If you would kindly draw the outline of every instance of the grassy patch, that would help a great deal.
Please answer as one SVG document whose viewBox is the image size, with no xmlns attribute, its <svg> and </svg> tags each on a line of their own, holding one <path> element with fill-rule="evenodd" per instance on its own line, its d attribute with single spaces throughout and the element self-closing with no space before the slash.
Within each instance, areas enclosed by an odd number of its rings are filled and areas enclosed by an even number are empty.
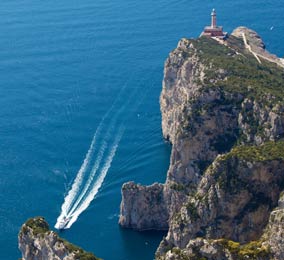
<svg viewBox="0 0 284 260">
<path fill-rule="evenodd" d="M 25 224 L 23 226 L 20 232 L 24 234 L 28 234 L 27 233 L 30 227 L 33 231 L 33 233 L 34 235 L 43 234 L 49 231 L 49 226 L 47 222 L 45 221 L 43 217 L 34 217 L 36 218 L 31 218 L 27 220 Z"/>
<path fill-rule="evenodd" d="M 249 259 L 254 260 L 258 259 L 262 257 L 269 257 L 270 255 L 270 249 L 268 246 L 264 246 L 262 241 L 252 241 L 246 244 L 242 245 L 241 245 L 237 242 L 225 239 L 220 239 L 216 241 L 221 244 L 233 254 L 241 260 Z"/>
<path fill-rule="evenodd" d="M 179 183 L 173 182 L 170 186 L 171 189 L 178 191 L 184 191 L 185 190 L 185 186 L 184 185 Z"/>
<path fill-rule="evenodd" d="M 266 103 L 266 104 L 275 103 L 275 101 L 284 101 L 284 95 L 283 89 L 284 85 L 284 71 L 280 67 L 273 63 L 263 60 L 261 64 L 259 64 L 255 57 L 244 48 L 242 40 L 233 36 L 230 36 L 227 42 L 228 46 L 221 45 L 211 38 L 201 37 L 195 40 L 190 40 L 198 51 L 197 54 L 201 62 L 206 66 L 204 84 L 204 89 L 219 87 L 232 93 L 239 93 L 246 97 L 251 97 Z M 274 98 L 266 98 L 270 93 Z"/>
<path fill-rule="evenodd" d="M 61 238 L 58 239 L 58 240 L 63 243 L 70 253 L 74 253 L 76 258 L 76 259 L 81 260 L 101 260 L 92 254 L 92 253 L 84 251 L 83 249 L 73 244 L 72 244 L 65 240 Z"/>
<path fill-rule="evenodd" d="M 228 153 L 222 156 L 222 159 L 228 159 L 232 157 L 238 157 L 238 158 L 250 161 L 261 161 L 280 160 L 284 160 L 284 140 L 280 140 L 282 141 L 273 142 L 271 141 L 267 142 L 260 146 L 252 146 L 246 145 L 238 146 L 234 148 Z"/>
</svg>

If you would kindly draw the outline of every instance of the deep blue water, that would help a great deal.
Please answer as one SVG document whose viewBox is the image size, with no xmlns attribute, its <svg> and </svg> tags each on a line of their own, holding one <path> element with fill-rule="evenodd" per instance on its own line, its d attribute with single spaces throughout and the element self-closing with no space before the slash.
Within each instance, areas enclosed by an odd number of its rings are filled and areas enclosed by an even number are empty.
<svg viewBox="0 0 284 260">
<path fill-rule="evenodd" d="M 121 197 L 120 192 L 122 183 L 131 180 L 144 184 L 164 181 L 169 162 L 170 146 L 163 141 L 160 127 L 159 96 L 163 74 L 163 64 L 170 50 L 174 49 L 180 37 L 197 37 L 210 20 L 209 13 L 214 6 L 217 10 L 218 20 L 228 32 L 240 25 L 245 25 L 258 31 L 270 51 L 280 56 L 284 56 L 284 2 L 279 0 L 239 1 L 183 1 L 165 0 L 161 1 L 101 0 L 38 1 L 34 0 L 2 0 L 0 4 L 0 201 L 0 259 L 12 260 L 21 257 L 17 247 L 17 234 L 21 225 L 27 218 L 38 215 L 44 216 L 53 228 L 60 211 L 63 201 L 86 155 L 94 134 L 106 113 L 110 111 L 109 121 L 105 121 L 103 131 L 107 131 L 112 117 L 119 116 L 113 127 L 117 127 L 122 124 L 125 130 L 102 186 L 87 210 L 82 213 L 72 227 L 60 235 L 107 260 L 141 260 L 152 259 L 156 248 L 163 234 L 158 232 L 138 232 L 120 229 L 117 224 Z"/>
</svg>

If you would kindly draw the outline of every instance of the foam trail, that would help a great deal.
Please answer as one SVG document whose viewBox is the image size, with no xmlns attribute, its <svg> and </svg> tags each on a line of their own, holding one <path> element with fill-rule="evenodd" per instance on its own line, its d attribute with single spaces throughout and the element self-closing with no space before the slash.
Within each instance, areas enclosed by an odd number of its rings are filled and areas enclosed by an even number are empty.
<svg viewBox="0 0 284 260">
<path fill-rule="evenodd" d="M 101 127 L 99 126 L 93 138 L 90 146 L 82 165 L 75 179 L 70 191 L 69 191 L 67 196 L 65 198 L 64 202 L 62 206 L 62 214 L 66 215 L 66 214 L 69 210 L 79 190 L 83 180 L 84 174 L 86 170 L 89 165 L 92 155 L 94 151 L 95 143 L 96 145 L 97 136 L 100 131 Z"/>
<path fill-rule="evenodd" d="M 87 183 L 84 187 L 84 189 L 80 195 L 80 197 L 74 201 L 81 186 L 84 177 L 85 171 L 89 165 L 90 164 L 90 160 L 92 156 L 94 153 L 94 147 L 96 143 L 96 135 L 95 135 L 89 150 L 83 164 L 80 169 L 73 184 L 71 189 L 66 197 L 62 206 L 62 211 L 57 220 L 56 225 L 55 223 L 55 228 L 59 228 L 59 224 L 65 217 L 69 218 L 73 215 L 76 210 L 76 208 L 88 190 L 90 185 L 93 180 L 95 174 L 100 165 L 102 159 L 104 155 L 105 150 L 107 146 L 106 140 L 102 141 L 104 142 L 100 149 L 100 153 L 99 157 L 96 161 L 95 165 L 93 166 L 91 175 L 88 179 Z M 115 123 L 116 119 L 115 117 L 112 121 L 112 128 L 111 126 L 112 129 Z M 107 134 L 111 134 L 109 130 Z M 73 196 L 73 200 L 71 201 L 72 197 L 70 196 Z M 99 132 L 100 131 L 96 131 L 96 134 Z M 70 210 L 71 206 L 73 208 Z"/>
<path fill-rule="evenodd" d="M 95 170 L 91 172 L 90 176 L 88 178 L 87 182 L 84 187 L 85 188 L 81 191 L 80 195 L 73 204 L 72 208 L 68 211 L 68 215 L 72 215 L 83 198 L 88 190 L 93 180 L 95 174 L 97 170 L 98 169 L 105 152 L 105 150 L 107 147 L 105 140 L 104 143 L 101 148 L 99 152 L 99 154 L 96 160 L 95 165 Z"/>
<path fill-rule="evenodd" d="M 109 127 L 108 128 L 107 132 L 104 137 L 103 143 L 99 151 L 99 154 L 97 158 L 96 157 L 95 165 L 92 167 L 91 172 L 88 178 L 87 182 L 84 186 L 84 187 L 79 196 L 73 204 L 72 208 L 71 209 L 69 208 L 68 212 L 64 212 L 67 213 L 69 217 L 70 216 L 72 215 L 81 201 L 82 200 L 89 189 L 90 186 L 96 173 L 100 166 L 100 164 L 103 158 L 105 151 L 107 147 L 107 143 L 106 141 L 109 137 L 112 130 L 114 130 L 114 127 L 118 118 L 120 114 L 124 109 L 126 105 L 124 105 L 124 106 L 120 108 L 116 115 L 113 117 Z"/>
<path fill-rule="evenodd" d="M 91 190 L 91 186 L 98 170 L 101 166 L 101 161 L 104 157 L 105 148 L 108 149 L 108 146 L 105 147 L 101 144 L 97 145 L 97 139 L 100 140 L 101 138 L 101 133 L 106 127 L 105 120 L 110 116 L 108 115 L 113 115 L 112 111 L 120 100 L 121 95 L 125 91 L 127 84 L 124 84 L 119 93 L 115 101 L 105 115 L 101 121 L 95 133 L 88 151 L 81 167 L 77 174 L 73 184 L 67 195 L 64 199 L 64 202 L 61 208 L 61 213 L 57 219 L 56 223 L 55 228 L 58 228 L 60 222 L 66 218 L 71 219 L 75 218 L 70 225 L 70 226 L 75 222 L 78 217 L 85 209 L 84 205 L 88 206 L 93 199 L 96 194 L 102 183 L 97 186 L 97 192 L 93 185 Z M 135 90 L 131 95 L 127 102 L 124 102 L 122 107 L 115 114 L 111 121 L 111 128 L 114 128 L 114 125 L 118 118 L 120 113 L 123 111 L 127 104 L 131 103 L 132 97 L 136 94 L 138 90 Z M 94 159 L 96 153 L 101 154 L 101 158 L 98 162 L 96 160 L 90 174 L 89 169 Z M 121 135 L 115 148 L 114 153 L 110 161 L 110 164 L 115 153 L 122 134 Z M 95 183 L 98 183 L 98 180 L 100 180 L 102 171 L 101 171 L 99 176 Z M 105 143 L 108 138 L 104 135 L 103 144 Z M 90 194 L 94 194 L 92 199 L 90 201 Z M 107 174 L 108 168 L 111 166 L 109 165 L 107 169 L 105 174 Z M 87 182 L 85 185 L 83 184 L 87 178 Z M 104 169 L 106 164 L 103 164 Z M 110 131 L 109 127 L 107 133 Z M 86 205 L 85 200 L 87 200 L 87 204 Z M 120 129 L 122 125 L 122 121 L 120 127 Z M 81 209 L 83 205 L 83 210 Z"/>
<path fill-rule="evenodd" d="M 82 185 L 85 173 L 89 165 L 92 158 L 97 140 L 97 138 L 101 131 L 105 120 L 109 115 L 114 108 L 120 98 L 120 97 L 125 89 L 127 84 L 126 83 L 120 91 L 115 101 L 107 112 L 102 119 L 93 137 L 91 144 L 79 171 L 78 172 L 72 186 L 64 200 L 64 202 L 61 208 L 61 213 L 57 220 L 57 224 L 64 216 L 71 215 L 67 213 L 71 210 L 70 209 L 75 202 L 75 199 Z"/>
<path fill-rule="evenodd" d="M 119 143 L 122 137 L 123 133 L 123 129 L 120 129 L 119 133 L 116 137 L 114 142 L 113 147 L 110 152 L 97 179 L 94 183 L 92 188 L 90 192 L 87 196 L 86 198 L 76 211 L 71 215 L 71 219 L 70 220 L 65 228 L 70 228 L 75 221 L 76 221 L 79 216 L 89 205 L 94 198 L 101 186 L 106 176 L 116 152 Z"/>
</svg>

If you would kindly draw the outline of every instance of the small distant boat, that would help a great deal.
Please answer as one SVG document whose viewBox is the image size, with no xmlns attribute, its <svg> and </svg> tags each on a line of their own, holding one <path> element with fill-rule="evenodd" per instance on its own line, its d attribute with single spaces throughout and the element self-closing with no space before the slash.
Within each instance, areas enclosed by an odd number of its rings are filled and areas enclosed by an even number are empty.
<svg viewBox="0 0 284 260">
<path fill-rule="evenodd" d="M 70 220 L 72 218 L 68 217 L 70 218 L 67 217 L 65 217 L 59 222 L 58 227 L 59 228 L 57 229 L 62 230 L 66 228 L 66 226 Z"/>
<path fill-rule="evenodd" d="M 274 26 L 271 26 L 270 30 L 273 30 L 274 28 Z"/>
</svg>

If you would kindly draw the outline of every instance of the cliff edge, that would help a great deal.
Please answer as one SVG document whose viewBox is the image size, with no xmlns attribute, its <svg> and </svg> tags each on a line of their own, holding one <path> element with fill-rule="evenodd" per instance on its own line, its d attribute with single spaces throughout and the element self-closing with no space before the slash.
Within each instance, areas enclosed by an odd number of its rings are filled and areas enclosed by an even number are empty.
<svg viewBox="0 0 284 260">
<path fill-rule="evenodd" d="M 61 238 L 54 232 L 50 230 L 47 222 L 41 217 L 36 217 L 28 220 L 22 226 L 18 236 L 19 248 L 22 254 L 22 260 L 48 260 L 52 259 L 57 260 L 101 260 L 90 253 L 85 251 L 79 247 L 72 244 L 65 240 Z"/>
<path fill-rule="evenodd" d="M 283 259 L 283 245 L 284 228 L 281 221 L 284 217 L 281 193 L 284 189 L 284 73 L 282 60 L 267 52 L 263 42 L 256 32 L 244 27 L 238 27 L 225 42 L 203 37 L 196 39 L 181 39 L 176 49 L 171 52 L 165 63 L 163 86 L 160 100 L 163 136 L 172 143 L 171 161 L 165 184 L 155 184 L 155 189 L 151 186 L 144 187 L 132 183 L 124 184 L 122 192 L 121 214 L 119 222 L 121 226 L 140 230 L 147 229 L 168 229 L 168 233 L 161 243 L 156 253 L 156 259 L 223 259 Z M 272 236 L 271 230 L 275 230 L 278 236 Z"/>
</svg>

